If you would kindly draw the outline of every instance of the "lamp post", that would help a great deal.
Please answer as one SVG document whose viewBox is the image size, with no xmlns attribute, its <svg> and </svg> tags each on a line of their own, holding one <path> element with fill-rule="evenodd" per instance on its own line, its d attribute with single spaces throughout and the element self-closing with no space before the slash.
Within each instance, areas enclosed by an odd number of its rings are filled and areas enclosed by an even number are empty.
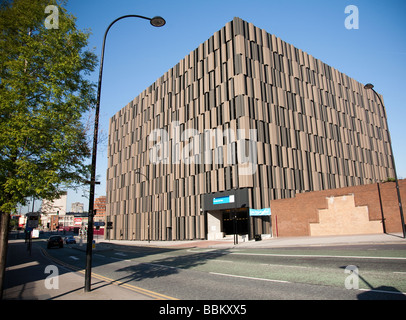
<svg viewBox="0 0 406 320">
<path fill-rule="evenodd" d="M 92 256 L 93 227 L 95 184 L 100 184 L 95 181 L 96 169 L 97 142 L 98 138 L 98 128 L 99 118 L 100 102 L 102 78 L 105 46 L 105 43 L 108 32 L 112 26 L 114 24 L 120 20 L 131 17 L 149 20 L 151 25 L 155 27 L 160 27 L 164 26 L 166 22 L 163 18 L 158 16 L 151 18 L 138 15 L 126 15 L 118 18 L 111 23 L 106 30 L 103 39 L 102 50 L 98 83 L 97 98 L 95 113 L 94 131 L 92 155 L 91 168 L 90 192 L 89 197 L 88 229 L 86 256 L 85 285 L 84 292 L 91 292 L 91 278 Z"/>
<path fill-rule="evenodd" d="M 389 129 L 387 117 L 386 110 L 381 98 L 378 93 L 374 90 L 374 85 L 370 83 L 369 83 L 364 86 L 365 89 L 369 89 L 373 91 L 374 93 L 378 98 L 382 106 L 385 113 L 386 125 L 387 125 L 388 133 L 389 144 L 392 157 L 392 164 L 394 172 L 398 202 L 399 209 L 401 221 L 402 226 L 403 238 L 406 238 L 406 232 L 404 218 L 402 204 L 399 186 L 396 169 L 394 156 L 390 134 Z"/>
<path fill-rule="evenodd" d="M 150 243 L 150 213 L 148 213 L 148 243 Z M 137 170 L 133 173 L 138 174 L 144 176 L 148 182 L 149 178 L 146 175 L 140 172 L 139 169 Z"/>
</svg>

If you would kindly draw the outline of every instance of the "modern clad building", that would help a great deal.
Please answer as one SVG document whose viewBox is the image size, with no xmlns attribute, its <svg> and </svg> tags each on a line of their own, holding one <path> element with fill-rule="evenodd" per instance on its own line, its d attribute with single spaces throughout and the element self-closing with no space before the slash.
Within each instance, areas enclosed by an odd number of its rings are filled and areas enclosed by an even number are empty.
<svg viewBox="0 0 406 320">
<path fill-rule="evenodd" d="M 293 198 L 298 193 L 354 186 L 378 182 L 394 176 L 392 164 L 385 110 L 371 90 L 366 90 L 362 84 L 297 48 L 239 18 L 235 18 L 198 47 L 110 119 L 107 182 L 107 222 L 113 222 L 113 228 L 106 236 L 111 239 L 163 240 L 216 239 L 235 233 L 248 235 L 272 233 L 268 214 L 271 200 Z"/>
</svg>

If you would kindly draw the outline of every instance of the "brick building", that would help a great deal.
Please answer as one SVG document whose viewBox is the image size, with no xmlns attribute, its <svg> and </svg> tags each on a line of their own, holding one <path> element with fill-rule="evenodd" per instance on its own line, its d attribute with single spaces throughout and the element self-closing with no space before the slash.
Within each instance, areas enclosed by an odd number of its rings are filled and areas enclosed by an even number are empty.
<svg viewBox="0 0 406 320">
<path fill-rule="evenodd" d="M 276 223 L 271 226 L 269 216 L 260 216 L 264 211 L 253 210 L 270 208 L 272 200 L 294 198 L 292 204 L 304 197 L 300 193 L 372 184 L 394 176 L 385 111 L 376 96 L 362 84 L 297 48 L 239 18 L 235 18 L 166 73 L 110 119 L 107 180 L 107 221 L 113 222 L 113 228 L 107 237 L 114 239 L 166 240 L 201 239 L 215 239 L 231 233 L 248 234 L 251 239 L 254 233 L 270 234 Z M 309 234 L 309 226 L 289 226 L 289 219 L 279 210 L 277 201 L 274 206 L 279 220 L 279 233 L 284 234 Z M 310 221 L 317 223 L 317 219 L 313 215 Z"/>
<path fill-rule="evenodd" d="M 281 199 L 271 201 L 273 235 L 278 236 L 313 236 L 359 234 L 390 233 L 402 232 L 402 228 L 395 182 L 386 182 L 364 185 L 298 194 L 293 199 Z M 403 208 L 406 203 L 406 179 L 399 180 L 399 188 L 401 195 Z"/>
<path fill-rule="evenodd" d="M 94 205 L 94 209 L 96 212 L 94 219 L 95 222 L 104 222 L 106 217 L 106 196 L 100 196 L 95 199 Z"/>
</svg>

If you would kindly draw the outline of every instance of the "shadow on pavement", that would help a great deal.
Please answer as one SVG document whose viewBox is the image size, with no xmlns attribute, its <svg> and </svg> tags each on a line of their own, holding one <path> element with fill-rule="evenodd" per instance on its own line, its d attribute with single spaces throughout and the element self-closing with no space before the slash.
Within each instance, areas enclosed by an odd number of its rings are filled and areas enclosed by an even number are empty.
<svg viewBox="0 0 406 320">
<path fill-rule="evenodd" d="M 174 274 L 179 273 L 179 269 L 186 270 L 204 264 L 209 260 L 218 258 L 228 254 L 229 250 L 217 250 L 209 253 L 207 252 L 190 253 L 183 255 L 159 259 L 149 263 L 142 263 L 115 270 L 118 272 L 126 272 L 130 274 L 119 279 L 119 281 L 129 282 L 132 281 L 139 281 L 148 278 L 154 278 L 163 277 Z"/>
<path fill-rule="evenodd" d="M 406 300 L 406 295 L 405 295 L 394 287 L 388 286 L 380 286 L 376 288 L 371 288 L 371 290 L 369 291 L 364 292 L 358 295 L 357 296 L 358 300 Z M 387 293 L 390 292 L 389 294 Z"/>
</svg>

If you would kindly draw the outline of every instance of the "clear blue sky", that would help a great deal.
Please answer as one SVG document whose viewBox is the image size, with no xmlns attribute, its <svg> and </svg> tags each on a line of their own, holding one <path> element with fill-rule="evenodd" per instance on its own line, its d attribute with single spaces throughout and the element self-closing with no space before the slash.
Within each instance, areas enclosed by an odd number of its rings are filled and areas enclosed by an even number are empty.
<svg viewBox="0 0 406 320">
<path fill-rule="evenodd" d="M 103 34 L 106 28 L 114 19 L 127 14 L 136 14 L 151 17 L 160 15 L 166 19 L 167 23 L 163 28 L 152 28 L 146 20 L 132 18 L 123 20 L 115 24 L 109 32 L 106 46 L 101 103 L 101 117 L 100 128 L 106 137 L 108 133 L 108 121 L 112 116 L 167 71 L 236 16 L 241 18 L 299 48 L 362 83 L 373 83 L 377 92 L 383 95 L 393 142 L 393 146 L 399 177 L 406 177 L 406 152 L 404 147 L 406 110 L 404 78 L 406 74 L 406 1 L 400 0 L 379 1 L 335 0 L 328 1 L 322 0 L 207 0 L 201 1 L 185 0 L 69 0 L 67 10 L 77 17 L 77 24 L 80 29 L 90 29 L 92 33 L 89 45 L 100 58 Z M 96 196 L 105 195 L 105 183 L 107 164 L 107 140 L 99 148 L 97 163 L 97 173 L 102 184 L 96 188 Z M 356 5 L 359 10 L 359 30 L 347 30 L 343 24 L 347 16 L 344 12 L 347 5 Z M 88 200 L 81 197 L 83 192 L 68 191 L 68 211 L 72 202 L 84 202 L 87 209 Z M 98 69 L 90 78 L 96 82 L 98 77 Z"/>
</svg>

